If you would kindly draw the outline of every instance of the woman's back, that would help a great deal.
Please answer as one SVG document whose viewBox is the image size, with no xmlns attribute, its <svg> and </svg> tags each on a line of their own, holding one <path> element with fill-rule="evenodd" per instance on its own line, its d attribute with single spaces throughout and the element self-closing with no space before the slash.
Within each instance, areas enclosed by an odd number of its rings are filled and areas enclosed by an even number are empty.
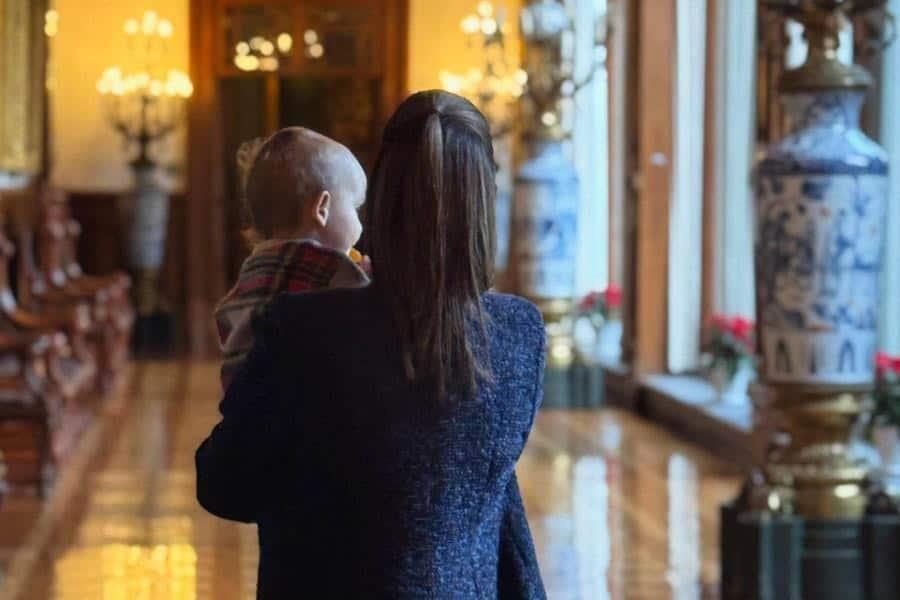
<svg viewBox="0 0 900 600">
<path fill-rule="evenodd" d="M 369 288 L 280 297 L 255 329 L 256 344 L 231 383 L 221 406 L 223 418 L 197 452 L 198 498 L 207 509 L 221 517 L 259 523 L 261 556 L 258 596 L 276 598 L 544 598 L 542 584 L 513 468 L 530 430 L 541 394 L 545 336 L 539 312 L 524 300 L 488 293 L 493 284 L 495 172 L 490 126 L 482 114 L 466 99 L 435 89 L 408 97 L 385 125 L 380 152 L 370 175 L 365 212 L 366 249 L 372 257 L 372 284 Z M 329 190 L 322 190 L 313 220 L 320 224 L 354 217 L 331 207 Z"/>
<path fill-rule="evenodd" d="M 260 597 L 296 597 L 298 580 L 306 594 L 317 588 L 330 597 L 385 597 L 486 598 L 496 594 L 501 521 L 509 510 L 522 510 L 512 471 L 527 438 L 541 394 L 544 330 L 536 308 L 517 298 L 489 293 L 484 297 L 492 381 L 480 383 L 476 397 L 452 395 L 438 401 L 428 380 L 410 381 L 405 374 L 399 340 L 391 326 L 390 313 L 374 288 L 280 297 L 257 332 L 260 342 L 222 404 L 227 421 L 230 399 L 258 395 L 261 403 L 274 407 L 264 439 L 246 441 L 245 447 L 267 446 L 271 471 L 256 473 L 256 484 L 267 488 L 262 504 L 258 494 L 226 493 L 213 484 L 205 490 L 201 476 L 198 489 L 201 502 L 215 514 L 259 523 L 261 552 Z M 527 527 L 513 539 L 513 552 L 534 556 Z M 204 453 L 202 446 L 198 454 L 198 473 Z"/>
</svg>

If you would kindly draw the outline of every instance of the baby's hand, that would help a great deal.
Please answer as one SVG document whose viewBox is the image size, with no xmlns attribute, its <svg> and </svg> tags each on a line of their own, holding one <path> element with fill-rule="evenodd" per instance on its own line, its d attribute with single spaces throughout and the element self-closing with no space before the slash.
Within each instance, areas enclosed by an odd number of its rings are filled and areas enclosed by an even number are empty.
<svg viewBox="0 0 900 600">
<path fill-rule="evenodd" d="M 371 260 L 368 256 L 362 255 L 359 251 L 354 248 L 350 248 L 348 255 L 352 261 L 356 264 L 370 277 L 372 273 L 372 267 Z"/>
</svg>

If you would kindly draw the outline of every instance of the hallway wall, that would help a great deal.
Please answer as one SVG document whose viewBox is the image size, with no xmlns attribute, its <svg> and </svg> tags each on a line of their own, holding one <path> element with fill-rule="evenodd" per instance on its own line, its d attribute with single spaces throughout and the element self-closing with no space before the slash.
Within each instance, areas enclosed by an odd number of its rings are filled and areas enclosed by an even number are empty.
<svg viewBox="0 0 900 600">
<path fill-rule="evenodd" d="M 122 26 L 128 18 L 139 18 L 145 10 L 153 10 L 173 23 L 174 31 L 167 50 L 168 60 L 172 68 L 188 71 L 189 57 L 189 0 L 145 0 L 139 3 L 116 0 L 55 0 L 55 7 L 59 14 L 59 32 L 51 43 L 51 98 L 53 177 L 55 183 L 68 190 L 96 192 L 117 192 L 125 190 L 131 181 L 119 136 L 106 121 L 96 83 L 106 68 L 116 65 L 129 69 L 127 39 Z M 178 134 L 171 145 L 173 161 L 180 162 L 184 154 L 184 136 Z"/>
<path fill-rule="evenodd" d="M 475 11 L 479 0 L 410 0 L 408 87 L 410 92 L 440 87 L 439 74 L 441 70 L 463 73 L 482 64 L 480 49 L 476 47 L 470 48 L 460 28 L 461 19 Z M 514 31 L 518 31 L 517 13 L 522 4 L 522 0 L 493 0 L 496 9 L 505 8 L 508 21 Z M 519 50 L 518 37 L 513 35 L 509 56 L 517 56 Z"/>
<path fill-rule="evenodd" d="M 53 130 L 54 181 L 62 187 L 73 191 L 115 193 L 125 190 L 130 184 L 130 174 L 121 151 L 121 140 L 105 120 L 95 83 L 108 66 L 117 65 L 127 68 L 127 48 L 123 25 L 126 19 L 140 16 L 144 10 L 153 9 L 173 23 L 175 30 L 167 53 L 172 67 L 187 71 L 189 62 L 189 0 L 146 0 L 140 4 L 115 0 L 55 0 L 55 7 L 59 14 L 59 32 L 52 42 L 53 66 L 52 116 Z M 465 37 L 460 30 L 460 19 L 475 10 L 478 0 L 410 0 L 408 87 L 410 91 L 438 87 L 440 83 L 439 74 L 442 69 L 463 72 L 480 64 L 480 54 L 477 48 L 467 48 Z M 184 155 L 184 137 L 182 131 L 171 143 L 171 159 L 180 163 Z M 497 0 L 496 5 L 506 5 L 508 15 L 514 15 L 522 0 Z M 180 182 L 175 180 L 172 187 L 181 188 Z M 519 50 L 515 43 L 511 55 Z"/>
</svg>

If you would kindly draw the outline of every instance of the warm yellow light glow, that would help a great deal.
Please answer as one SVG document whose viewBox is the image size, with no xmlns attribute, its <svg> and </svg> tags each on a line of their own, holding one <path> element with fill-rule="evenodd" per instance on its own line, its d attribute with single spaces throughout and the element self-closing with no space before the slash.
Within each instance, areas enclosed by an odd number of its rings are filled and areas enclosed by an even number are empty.
<svg viewBox="0 0 900 600">
<path fill-rule="evenodd" d="M 321 58 L 324 54 L 324 47 L 320 44 L 316 43 L 309 47 L 309 54 L 312 58 L 317 59 Z"/>
<path fill-rule="evenodd" d="M 518 69 L 514 75 L 514 79 L 520 86 L 524 86 L 528 80 L 528 75 L 526 71 L 522 69 Z"/>
<path fill-rule="evenodd" d="M 555 359 L 561 363 L 566 363 L 572 359 L 572 350 L 569 346 L 563 345 L 557 345 L 552 347 L 550 351 L 550 355 Z"/>
<path fill-rule="evenodd" d="M 557 116 L 552 112 L 548 111 L 543 113 L 541 117 L 541 122 L 546 126 L 551 127 L 557 123 Z"/>
<path fill-rule="evenodd" d="M 167 598 L 183 600 L 195 600 L 197 596 L 197 551 L 192 545 L 184 543 L 150 545 L 109 544 L 73 548 L 56 561 L 54 584 L 58 598 L 98 598 L 111 599 Z"/>
<path fill-rule="evenodd" d="M 497 23 L 493 18 L 489 18 L 481 21 L 481 31 L 486 35 L 494 35 L 497 31 Z"/>
<path fill-rule="evenodd" d="M 241 56 L 249 54 L 250 50 L 250 46 L 247 42 L 241 41 L 236 46 L 236 53 Z"/>
<path fill-rule="evenodd" d="M 268 40 L 264 40 L 260 46 L 259 51 L 265 56 L 270 56 L 275 52 L 275 47 L 273 43 Z"/>
<path fill-rule="evenodd" d="M 235 65 L 240 69 L 244 71 L 254 71 L 259 69 L 259 59 L 254 55 L 239 55 L 234 58 Z"/>
<path fill-rule="evenodd" d="M 51 38 L 56 36 L 58 32 L 58 24 L 55 22 L 46 22 L 44 28 L 44 32 L 46 36 Z"/>
<path fill-rule="evenodd" d="M 262 36 L 255 36 L 250 39 L 250 47 L 254 50 L 259 51 L 262 45 L 265 40 Z"/>
<path fill-rule="evenodd" d="M 150 94 L 155 97 L 161 96 L 164 90 L 164 86 L 162 82 L 158 80 L 154 80 L 150 83 L 149 88 Z"/>
<path fill-rule="evenodd" d="M 571 467 L 572 462 L 571 458 L 568 454 L 564 453 L 559 453 L 553 460 L 553 469 L 560 474 L 566 474 Z"/>
<path fill-rule="evenodd" d="M 142 32 L 146 35 L 150 35 L 155 32 L 158 20 L 158 16 L 156 12 L 151 10 L 149 10 L 144 13 L 141 26 Z"/>
<path fill-rule="evenodd" d="M 277 57 L 271 56 L 267 56 L 260 59 L 259 64 L 260 70 L 269 72 L 278 70 L 279 66 L 279 61 Z"/>
<path fill-rule="evenodd" d="M 478 14 L 483 17 L 489 17 L 493 15 L 494 11 L 493 5 L 488 0 L 484 0 L 478 3 L 477 10 Z"/>
<path fill-rule="evenodd" d="M 172 24 L 170 21 L 163 19 L 158 23 L 157 31 L 160 37 L 167 38 L 172 37 L 174 29 Z"/>
<path fill-rule="evenodd" d="M 126 20 L 124 27 L 125 33 L 129 35 L 136 35 L 140 28 L 139 24 L 137 20 L 133 18 Z"/>
<path fill-rule="evenodd" d="M 59 19 L 59 14 L 57 10 L 53 9 L 48 9 L 45 15 L 45 21 L 49 23 L 52 22 L 57 23 Z"/>
<path fill-rule="evenodd" d="M 305 31 L 304 36 L 304 42 L 308 45 L 312 45 L 318 43 L 318 33 L 314 30 L 310 29 Z"/>
<path fill-rule="evenodd" d="M 861 491 L 859 486 L 856 484 L 842 484 L 834 487 L 834 492 L 835 496 L 841 499 L 847 499 L 859 495 Z"/>
<path fill-rule="evenodd" d="M 442 88 L 450 92 L 457 94 L 461 93 L 463 86 L 463 78 L 446 70 L 441 70 L 439 76 L 441 82 Z"/>
<path fill-rule="evenodd" d="M 284 53 L 288 53 L 292 48 L 293 44 L 293 40 L 291 35 L 287 33 L 281 33 L 277 38 L 277 45 L 280 52 Z"/>
<path fill-rule="evenodd" d="M 469 15 L 463 19 L 461 23 L 461 28 L 464 33 L 469 35 L 474 34 L 478 32 L 480 28 L 480 19 L 475 15 Z"/>
<path fill-rule="evenodd" d="M 171 69 L 168 74 L 167 81 L 165 85 L 168 94 L 170 89 L 174 92 L 174 94 L 188 99 L 193 93 L 193 86 L 187 74 L 175 69 Z"/>
</svg>

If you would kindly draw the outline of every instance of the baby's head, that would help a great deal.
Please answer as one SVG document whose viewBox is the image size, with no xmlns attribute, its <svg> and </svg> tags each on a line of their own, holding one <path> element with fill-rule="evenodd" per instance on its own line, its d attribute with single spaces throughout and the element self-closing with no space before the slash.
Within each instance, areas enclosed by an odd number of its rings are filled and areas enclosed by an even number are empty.
<svg viewBox="0 0 900 600">
<path fill-rule="evenodd" d="M 239 154 L 239 163 L 243 160 L 249 163 L 245 184 L 246 201 L 252 225 L 257 235 L 265 239 L 313 238 L 328 247 L 347 252 L 359 239 L 362 229 L 357 212 L 365 200 L 366 177 L 363 168 L 346 147 L 331 139 L 305 128 L 291 127 L 277 132 L 256 148 L 243 147 Z"/>
</svg>

